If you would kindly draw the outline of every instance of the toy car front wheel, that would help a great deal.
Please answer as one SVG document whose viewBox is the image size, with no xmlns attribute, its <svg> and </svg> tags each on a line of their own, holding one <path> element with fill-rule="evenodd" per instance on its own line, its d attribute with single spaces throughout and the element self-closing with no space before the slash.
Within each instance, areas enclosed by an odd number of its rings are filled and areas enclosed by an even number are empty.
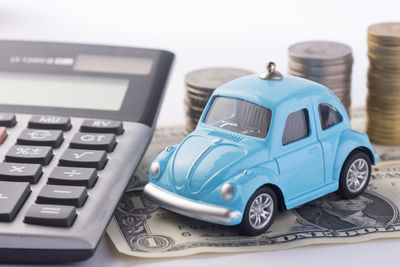
<svg viewBox="0 0 400 267">
<path fill-rule="evenodd" d="M 370 179 L 371 173 L 371 161 L 368 155 L 364 152 L 360 150 L 356 150 L 350 154 L 344 163 L 340 174 L 338 194 L 344 198 L 354 198 L 363 193 L 368 185 Z"/>
<path fill-rule="evenodd" d="M 244 233 L 250 235 L 257 235 L 265 232 L 270 226 L 272 224 L 277 212 L 277 198 L 275 193 L 272 189 L 267 187 L 264 187 L 257 190 L 252 196 L 247 203 L 241 224 L 241 228 Z"/>
</svg>

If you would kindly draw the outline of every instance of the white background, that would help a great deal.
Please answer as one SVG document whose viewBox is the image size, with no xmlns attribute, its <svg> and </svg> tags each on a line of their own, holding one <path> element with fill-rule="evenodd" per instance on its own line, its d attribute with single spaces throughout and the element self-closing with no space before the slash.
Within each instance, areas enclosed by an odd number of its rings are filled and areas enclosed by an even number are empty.
<svg viewBox="0 0 400 267">
<path fill-rule="evenodd" d="M 0 5 L 0 39 L 10 39 L 56 41 L 161 48 L 169 50 L 176 54 L 176 59 L 158 124 L 175 124 L 184 122 L 183 100 L 184 90 L 184 77 L 187 72 L 200 68 L 224 66 L 248 69 L 255 72 L 262 72 L 267 59 L 275 61 L 280 71 L 286 74 L 288 62 L 287 47 L 296 42 L 308 40 L 328 40 L 346 43 L 352 47 L 355 60 L 353 71 L 352 98 L 354 106 L 364 105 L 366 93 L 366 71 L 368 67 L 366 38 L 368 25 L 379 22 L 400 21 L 400 2 L 395 0 L 365 1 L 326 1 L 318 0 L 290 1 L 286 0 L 242 1 L 219 1 L 215 0 L 183 1 L 172 0 L 158 1 L 120 1 L 116 0 L 102 1 L 73 0 L 63 1 L 41 1 L 1 0 Z M 400 243 L 397 239 L 349 245 L 334 245 L 302 248 L 276 252 L 237 254 L 214 256 L 198 256 L 166 261 L 138 261 L 133 258 L 124 257 L 117 261 L 111 244 L 103 241 L 94 258 L 81 264 L 88 266 L 117 264 L 123 266 L 132 264 L 137 265 L 165 266 L 165 264 L 203 266 L 221 265 L 242 266 L 248 264 L 290 266 L 298 265 L 311 266 L 335 266 L 352 264 L 356 266 L 390 265 L 397 266 L 400 248 Z"/>
</svg>

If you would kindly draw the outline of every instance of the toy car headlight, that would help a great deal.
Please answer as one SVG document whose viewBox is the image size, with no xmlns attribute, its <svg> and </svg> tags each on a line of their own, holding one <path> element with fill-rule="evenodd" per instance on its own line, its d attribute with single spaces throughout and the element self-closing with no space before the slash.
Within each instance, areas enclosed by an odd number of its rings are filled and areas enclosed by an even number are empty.
<svg viewBox="0 0 400 267">
<path fill-rule="evenodd" d="M 227 183 L 226 183 L 222 186 L 221 190 L 221 194 L 222 198 L 226 200 L 230 200 L 233 196 L 234 195 L 234 191 L 235 191 L 233 186 L 231 184 Z"/>
<path fill-rule="evenodd" d="M 155 161 L 151 163 L 150 168 L 150 175 L 155 178 L 158 178 L 160 174 L 161 168 L 161 166 L 159 162 L 157 161 Z"/>
</svg>

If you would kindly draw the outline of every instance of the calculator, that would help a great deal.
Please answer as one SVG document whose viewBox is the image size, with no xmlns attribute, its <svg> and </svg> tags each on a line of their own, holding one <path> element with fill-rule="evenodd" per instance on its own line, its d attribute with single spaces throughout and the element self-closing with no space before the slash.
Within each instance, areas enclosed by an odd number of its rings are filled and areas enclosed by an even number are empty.
<svg viewBox="0 0 400 267">
<path fill-rule="evenodd" d="M 93 255 L 117 204 L 152 136 L 165 86 L 174 55 L 167 51 L 139 48 L 44 42 L 0 41 L 0 263 L 50 263 L 80 261 Z"/>
</svg>

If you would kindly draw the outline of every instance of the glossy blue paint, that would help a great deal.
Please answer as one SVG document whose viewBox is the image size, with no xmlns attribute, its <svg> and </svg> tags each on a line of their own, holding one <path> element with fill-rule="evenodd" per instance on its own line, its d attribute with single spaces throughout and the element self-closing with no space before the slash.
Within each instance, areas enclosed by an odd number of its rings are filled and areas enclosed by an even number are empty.
<svg viewBox="0 0 400 267">
<path fill-rule="evenodd" d="M 199 203 L 221 207 L 243 213 L 248 200 L 257 189 L 266 185 L 272 185 L 281 191 L 285 208 L 290 209 L 337 190 L 340 171 L 345 160 L 354 149 L 361 148 L 370 153 L 373 164 L 378 160 L 365 133 L 360 133 L 351 129 L 349 118 L 343 106 L 334 94 L 324 86 L 308 80 L 296 77 L 284 76 L 282 80 L 264 80 L 255 75 L 250 75 L 230 82 L 215 90 L 203 113 L 197 128 L 179 144 L 162 152 L 155 160 L 161 164 L 160 176 L 148 178 L 150 182 L 174 195 Z M 265 139 L 231 131 L 227 129 L 207 124 L 204 121 L 212 103 L 216 97 L 227 97 L 246 101 L 270 110 L 272 114 L 268 133 Z M 305 109 L 309 117 L 308 136 L 284 146 L 282 138 L 287 117 L 300 109 Z M 342 116 L 341 122 L 324 130 L 321 127 L 318 108 L 319 103 L 325 103 L 334 107 Z M 228 201 L 221 196 L 221 188 L 226 183 L 230 183 L 234 189 L 234 196 Z M 241 217 L 223 224 L 231 225 L 240 223 Z M 191 217 L 198 217 L 194 213 Z"/>
</svg>

